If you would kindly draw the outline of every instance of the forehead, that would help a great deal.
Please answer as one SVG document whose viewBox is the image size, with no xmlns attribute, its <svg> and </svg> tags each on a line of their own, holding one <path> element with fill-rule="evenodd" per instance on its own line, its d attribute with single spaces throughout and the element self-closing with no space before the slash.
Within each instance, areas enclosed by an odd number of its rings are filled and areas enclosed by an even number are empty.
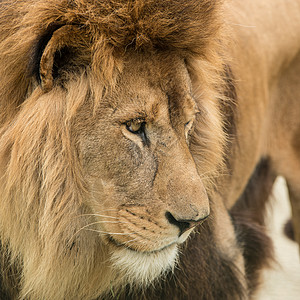
<svg viewBox="0 0 300 300">
<path fill-rule="evenodd" d="M 125 84 L 131 83 L 133 87 L 135 82 L 141 82 L 153 88 L 157 88 L 167 93 L 170 89 L 174 89 L 174 87 L 179 85 L 182 90 L 187 90 L 189 87 L 189 79 L 183 58 L 171 53 L 168 52 L 164 53 L 142 54 L 135 53 L 131 55 L 129 54 L 125 60 L 123 72 L 121 77 Z"/>
<path fill-rule="evenodd" d="M 128 111 L 131 109 L 150 110 L 158 104 L 174 108 L 178 107 L 194 109 L 195 104 L 191 95 L 191 89 L 189 76 L 183 59 L 175 55 L 169 53 L 153 54 L 136 54 L 128 55 L 124 61 L 123 68 L 118 77 L 116 86 L 113 90 L 109 101 L 111 106 L 114 106 L 116 110 L 124 111 Z"/>
</svg>

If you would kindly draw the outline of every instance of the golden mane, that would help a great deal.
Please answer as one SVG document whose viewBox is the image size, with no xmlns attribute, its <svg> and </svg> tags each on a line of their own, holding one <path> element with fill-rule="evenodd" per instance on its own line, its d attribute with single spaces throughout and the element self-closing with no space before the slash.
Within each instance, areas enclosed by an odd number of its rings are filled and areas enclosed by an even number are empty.
<svg viewBox="0 0 300 300">
<path fill-rule="evenodd" d="M 26 96 L 32 89 L 33 82 L 32 75 L 38 72 L 38 61 L 45 46 L 55 30 L 65 25 L 73 25 L 79 27 L 83 36 L 88 35 L 83 47 L 91 47 L 91 67 L 105 83 L 111 84 L 114 78 L 115 70 L 121 68 L 123 55 L 133 49 L 137 51 L 174 51 L 187 58 L 194 56 L 202 58 L 216 66 L 216 61 L 221 27 L 220 16 L 221 1 L 197 1 L 193 0 L 185 1 L 156 1 L 152 0 L 142 1 L 105 1 L 101 2 L 87 1 L 19 1 L 16 7 L 15 1 L 1 1 L 0 24 L 2 29 L 0 34 L 1 64 L 1 80 L 5 83 L 1 92 L 1 122 L 10 118 L 15 112 Z M 79 36 L 77 40 L 79 46 Z"/>
<path fill-rule="evenodd" d="M 83 199 L 91 198 L 78 156 L 74 128 L 74 118 L 79 110 L 85 107 L 87 95 L 93 95 L 95 109 L 106 92 L 115 85 L 124 67 L 125 58 L 136 53 L 175 53 L 186 60 L 194 84 L 201 80 L 203 86 L 194 88 L 194 97 L 206 100 L 198 102 L 205 114 L 201 120 L 202 130 L 197 132 L 198 138 L 192 141 L 191 147 L 203 154 L 196 159 L 206 176 L 207 183 L 223 162 L 223 150 L 225 135 L 218 105 L 223 87 L 222 71 L 224 66 L 220 46 L 222 27 L 220 22 L 221 8 L 220 1 L 147 0 L 139 1 L 62 1 L 54 0 L 25 1 L 2 1 L 0 8 L 0 86 L 0 165 L 3 172 L 0 183 L 2 187 L 0 218 L 0 232 L 3 245 L 7 245 L 17 269 L 22 271 L 18 284 L 21 290 L 20 298 L 46 299 L 62 299 L 66 296 L 82 298 L 93 298 L 105 292 L 97 283 L 99 275 L 122 285 L 122 276 L 113 272 L 101 259 L 107 250 L 99 241 L 93 232 L 81 232 L 90 221 L 82 217 L 92 213 L 83 203 Z M 50 90 L 44 90 L 41 81 L 40 60 L 47 44 L 57 30 L 65 26 L 70 26 L 76 30 L 76 36 L 68 36 L 68 46 L 80 52 L 80 59 L 74 60 L 74 69 L 66 71 L 65 90 L 56 85 Z M 86 63 L 86 71 L 82 72 L 81 63 Z M 89 76 L 88 70 L 95 75 Z M 212 137 L 211 131 L 217 133 Z M 110 285 L 106 281 L 103 286 Z"/>
<path fill-rule="evenodd" d="M 89 61 L 89 65 L 96 77 L 97 84 L 91 83 L 93 92 L 98 94 L 94 98 L 98 100 L 102 98 L 102 94 L 114 84 L 123 67 L 124 56 L 133 52 L 174 52 L 185 58 L 194 84 L 194 91 L 195 97 L 207 98 L 207 110 L 210 115 L 202 122 L 207 123 L 207 128 L 215 127 L 216 136 L 212 138 L 209 129 L 206 134 L 204 129 L 193 146 L 212 153 L 205 158 L 205 162 L 198 158 L 202 164 L 208 164 L 210 169 L 215 169 L 216 162 L 222 160 L 223 153 L 224 133 L 219 128 L 223 126 L 217 102 L 221 100 L 229 100 L 223 95 L 227 84 L 223 80 L 225 64 L 222 42 L 224 41 L 224 25 L 221 21 L 222 13 L 222 1 L 197 1 L 193 0 L 185 1 L 157 1 L 151 0 L 143 1 L 105 1 L 101 2 L 87 1 L 51 1 L 19 1 L 17 10 L 13 1 L 4 1 L 1 5 L 0 25 L 2 29 L 0 36 L 0 74 L 3 87 L 0 92 L 0 119 L 1 124 L 11 120 L 18 110 L 23 101 L 30 95 L 37 85 L 40 78 L 39 62 L 45 46 L 55 30 L 65 25 L 73 25 L 77 28 L 78 33 L 70 43 L 85 52 L 87 57 L 81 58 Z M 77 109 L 83 102 L 82 98 L 74 105 Z M 204 147 L 200 140 L 206 140 L 209 145 Z M 199 88 L 198 81 L 201 80 L 203 86 Z M 77 111 L 73 108 L 69 108 L 73 112 Z M 13 16 L 12 20 L 8 21 Z"/>
<path fill-rule="evenodd" d="M 300 55 L 295 33 L 299 28 L 299 1 L 275 1 L 282 9 L 291 12 L 282 17 L 271 0 L 257 9 L 259 1 L 175 0 L 19 0 L 0 1 L 0 272 L 0 297 L 24 299 L 107 299 L 115 298 L 150 299 L 248 299 L 259 283 L 259 272 L 272 255 L 272 244 L 264 229 L 264 208 L 276 176 L 280 173 L 287 178 L 295 208 L 299 203 L 299 151 L 299 118 L 300 112 L 295 99 L 299 98 Z M 285 20 L 286 32 L 274 29 L 279 18 Z"/>
</svg>

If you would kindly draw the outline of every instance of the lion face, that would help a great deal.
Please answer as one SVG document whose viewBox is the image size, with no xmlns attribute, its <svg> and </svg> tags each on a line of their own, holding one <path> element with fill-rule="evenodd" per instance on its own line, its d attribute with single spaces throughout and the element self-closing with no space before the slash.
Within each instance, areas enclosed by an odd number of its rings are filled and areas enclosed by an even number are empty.
<svg viewBox="0 0 300 300">
<path fill-rule="evenodd" d="M 158 262 L 159 270 L 151 271 L 155 273 L 173 265 L 176 257 L 177 249 L 176 245 L 185 241 L 194 226 L 209 215 L 209 204 L 207 196 L 188 147 L 189 140 L 193 129 L 193 124 L 197 111 L 196 104 L 191 95 L 189 77 L 183 61 L 176 57 L 154 57 L 143 55 L 133 58 L 128 58 L 122 72 L 119 76 L 117 86 L 102 99 L 96 111 L 83 107 L 76 116 L 75 129 L 78 136 L 79 151 L 84 171 L 92 197 L 86 201 L 92 212 L 91 229 L 96 230 L 104 243 L 113 250 L 114 261 L 126 266 L 137 265 L 136 261 L 149 259 L 148 269 L 153 263 L 153 257 L 163 257 Z M 124 251 L 129 252 L 124 259 L 120 260 L 124 255 Z"/>
</svg>

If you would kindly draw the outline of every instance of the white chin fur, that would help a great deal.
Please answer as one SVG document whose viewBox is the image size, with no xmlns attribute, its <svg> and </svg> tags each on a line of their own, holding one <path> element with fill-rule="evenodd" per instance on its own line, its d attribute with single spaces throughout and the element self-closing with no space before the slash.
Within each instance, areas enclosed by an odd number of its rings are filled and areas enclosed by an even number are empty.
<svg viewBox="0 0 300 300">
<path fill-rule="evenodd" d="M 147 285 L 164 273 L 173 269 L 175 265 L 177 258 L 178 252 L 176 243 L 160 251 L 153 252 L 149 253 L 138 252 L 130 250 L 125 248 L 116 250 L 111 257 L 113 265 L 116 269 L 118 271 L 125 275 L 128 283 L 139 284 L 143 286 Z"/>
</svg>

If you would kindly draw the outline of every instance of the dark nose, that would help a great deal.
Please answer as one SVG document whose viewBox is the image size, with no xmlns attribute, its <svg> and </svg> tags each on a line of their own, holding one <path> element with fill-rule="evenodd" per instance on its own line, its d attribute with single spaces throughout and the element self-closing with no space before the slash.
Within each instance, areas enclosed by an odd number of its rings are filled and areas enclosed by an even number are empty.
<svg viewBox="0 0 300 300">
<path fill-rule="evenodd" d="M 169 222 L 170 223 L 178 227 L 180 231 L 179 236 L 181 235 L 186 231 L 200 224 L 205 221 L 205 219 L 209 216 L 207 215 L 205 216 L 195 220 L 180 219 L 178 218 L 176 219 L 170 212 L 166 212 L 165 216 Z"/>
</svg>

